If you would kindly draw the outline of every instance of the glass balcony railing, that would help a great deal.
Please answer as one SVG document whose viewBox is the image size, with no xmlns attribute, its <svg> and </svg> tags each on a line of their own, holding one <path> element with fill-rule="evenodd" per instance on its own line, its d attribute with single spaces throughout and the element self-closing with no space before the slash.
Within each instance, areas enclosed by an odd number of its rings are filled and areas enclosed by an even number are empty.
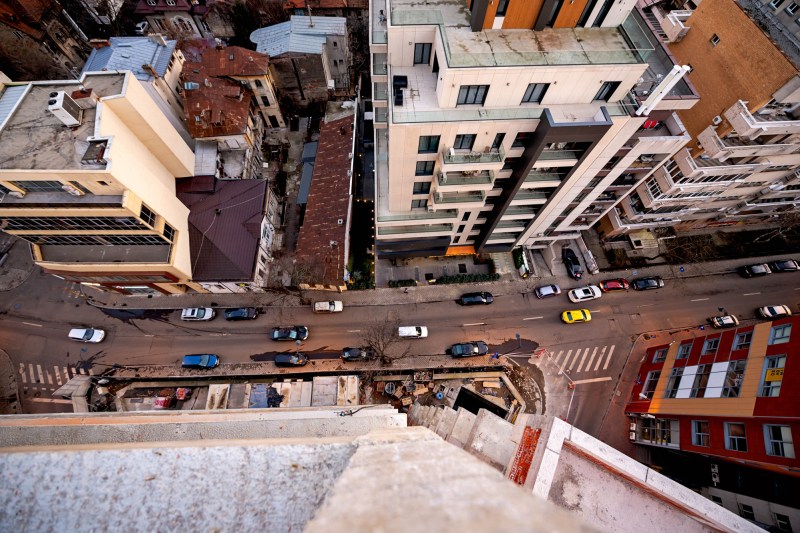
<svg viewBox="0 0 800 533">
<path fill-rule="evenodd" d="M 511 201 L 520 200 L 547 200 L 549 195 L 545 193 L 537 192 L 518 192 Z"/>
<path fill-rule="evenodd" d="M 437 204 L 456 203 L 483 203 L 486 196 L 484 192 L 472 192 L 468 193 L 454 193 L 450 194 L 444 193 L 440 193 L 433 195 L 434 202 Z"/>
<path fill-rule="evenodd" d="M 575 159 L 579 159 L 583 153 L 583 151 L 577 150 L 545 150 L 539 155 L 539 160 L 558 160 Z"/>
<path fill-rule="evenodd" d="M 471 175 L 457 172 L 437 173 L 437 181 L 439 186 L 480 185 L 491 184 L 494 179 L 494 173 L 490 171 L 483 171 Z"/>
<path fill-rule="evenodd" d="M 374 107 L 374 122 L 385 123 L 388 121 L 388 109 L 383 107 Z"/>
<path fill-rule="evenodd" d="M 376 75 L 386 75 L 388 70 L 387 69 L 387 54 L 379 53 L 375 53 L 373 56 L 373 73 Z"/>
<path fill-rule="evenodd" d="M 537 207 L 518 206 L 516 207 L 508 207 L 502 216 L 528 215 L 535 215 L 538 211 Z"/>
<path fill-rule="evenodd" d="M 392 235 L 403 234 L 426 233 L 433 233 L 452 232 L 453 224 L 433 224 L 431 225 L 418 225 L 402 226 L 386 228 L 378 228 L 378 235 Z"/>
<path fill-rule="evenodd" d="M 372 32 L 372 44 L 388 44 L 388 32 L 385 30 L 376 30 Z"/>
<path fill-rule="evenodd" d="M 561 181 L 563 178 L 563 176 L 557 173 L 545 172 L 530 172 L 526 178 L 524 182 L 533 182 L 556 181 Z"/>
<path fill-rule="evenodd" d="M 384 101 L 388 99 L 388 84 L 380 82 L 375 84 L 373 99 L 378 100 Z"/>
<path fill-rule="evenodd" d="M 377 219 L 378 223 L 385 222 L 396 222 L 422 220 L 440 219 L 444 220 L 458 218 L 458 210 L 442 210 L 434 212 L 428 212 L 423 210 L 423 211 L 400 215 L 394 215 L 378 216 Z"/>
<path fill-rule="evenodd" d="M 488 163 L 498 163 L 503 161 L 505 157 L 504 151 L 500 149 L 487 152 L 463 151 L 455 151 L 451 148 L 442 152 L 444 164 Z"/>
</svg>

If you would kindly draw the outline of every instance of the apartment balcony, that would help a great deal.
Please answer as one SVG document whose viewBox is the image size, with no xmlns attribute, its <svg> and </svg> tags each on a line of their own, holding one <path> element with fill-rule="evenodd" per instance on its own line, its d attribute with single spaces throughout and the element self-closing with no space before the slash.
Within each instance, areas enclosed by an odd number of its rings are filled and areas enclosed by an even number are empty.
<svg viewBox="0 0 800 533">
<path fill-rule="evenodd" d="M 373 107 L 374 117 L 374 124 L 375 128 L 387 128 L 388 124 L 388 108 L 384 107 L 379 107 L 375 106 L 377 107 Z"/>
<path fill-rule="evenodd" d="M 530 220 L 535 216 L 538 211 L 538 207 L 524 206 L 510 206 L 505 211 L 502 216 L 500 223 L 516 220 Z"/>
<path fill-rule="evenodd" d="M 384 227 L 378 227 L 378 237 L 385 239 L 398 238 L 406 239 L 415 237 L 450 236 L 453 230 L 453 224 L 428 224 L 420 225 L 416 225 Z"/>
<path fill-rule="evenodd" d="M 757 157 L 763 156 L 788 155 L 800 153 L 800 145 L 788 143 L 774 144 L 760 144 L 736 138 L 721 139 L 718 135 L 715 127 L 710 126 L 698 135 L 698 141 L 702 144 L 705 154 L 720 161 L 724 161 L 730 158 Z"/>
<path fill-rule="evenodd" d="M 372 70 L 373 77 L 378 76 L 386 76 L 388 73 L 388 66 L 387 68 L 388 57 L 386 53 L 372 53 L 373 60 L 372 64 L 373 72 Z M 373 79 L 373 81 L 384 81 L 382 80 L 377 80 Z"/>
<path fill-rule="evenodd" d="M 510 206 L 535 205 L 541 205 L 545 204 L 550 194 L 540 192 L 520 191 L 514 197 L 511 202 Z"/>
<path fill-rule="evenodd" d="M 494 235 L 494 234 L 488 238 L 486 244 L 490 246 L 492 245 L 507 244 L 514 244 L 520 236 L 516 235 L 510 235 L 506 236 L 501 234 L 502 235 Z"/>
<path fill-rule="evenodd" d="M 687 178 L 692 178 L 708 176 L 720 176 L 742 174 L 750 174 L 765 170 L 771 165 L 767 162 L 755 163 L 729 164 L 714 159 L 692 158 L 687 148 L 683 149 L 674 155 L 673 159 L 683 174 Z"/>
<path fill-rule="evenodd" d="M 505 221 L 506 220 L 498 222 L 493 231 L 493 235 L 499 233 L 519 233 L 524 231 L 526 224 L 519 220 L 511 220 Z"/>
<path fill-rule="evenodd" d="M 24 209 L 28 211 L 32 209 L 76 209 L 75 216 L 86 215 L 86 209 L 97 209 L 96 214 L 102 216 L 101 208 L 124 208 L 124 197 L 120 195 L 98 195 L 90 194 L 76 195 L 65 192 L 48 191 L 50 192 L 28 192 L 20 198 L 18 194 L 0 194 L 0 212 L 10 213 L 6 209 Z M 67 213 L 59 213 L 63 216 L 67 216 Z"/>
<path fill-rule="evenodd" d="M 380 229 L 387 226 L 396 227 L 406 225 L 412 225 L 424 222 L 431 224 L 437 223 L 456 222 L 458 217 L 458 210 L 453 209 L 449 210 L 427 211 L 425 210 L 413 211 L 409 213 L 390 215 L 392 214 L 378 215 L 377 220 Z"/>
<path fill-rule="evenodd" d="M 498 171 L 502 168 L 505 155 L 503 149 L 497 150 L 472 151 L 456 150 L 452 148 L 448 148 L 440 152 L 440 162 L 446 173 L 455 172 L 488 171 Z"/>
<path fill-rule="evenodd" d="M 563 174 L 548 172 L 543 172 L 535 170 L 532 170 L 526 177 L 524 181 L 523 187 L 528 188 L 534 188 L 557 187 L 560 185 L 564 177 Z"/>
<path fill-rule="evenodd" d="M 450 193 L 432 192 L 429 201 L 429 208 L 438 209 L 448 208 L 451 209 L 455 207 L 462 209 L 482 208 L 484 204 L 486 196 L 485 192 L 479 192 L 457 193 Z"/>
<path fill-rule="evenodd" d="M 166 244 L 162 245 L 115 245 L 111 246 L 95 245 L 78 246 L 74 245 L 43 245 L 34 247 L 37 251 L 36 260 L 45 263 L 52 263 L 51 267 L 55 269 L 58 264 L 67 269 L 78 266 L 85 272 L 90 265 L 101 265 L 107 270 L 111 264 L 117 267 L 122 263 L 129 264 L 139 264 L 158 265 L 162 268 L 170 264 L 172 245 Z"/>
<path fill-rule="evenodd" d="M 388 82 L 376 82 L 374 85 L 373 97 L 373 101 L 387 101 L 389 93 L 388 86 Z"/>
<path fill-rule="evenodd" d="M 692 10 L 673 10 L 660 20 L 662 29 L 671 43 L 680 42 L 688 32 L 690 28 L 684 24 L 689 18 L 693 12 Z"/>
<path fill-rule="evenodd" d="M 387 0 L 373 0 L 371 3 L 369 13 L 371 17 L 370 26 L 371 32 L 369 45 L 373 51 L 378 48 L 385 48 L 388 42 L 388 34 L 387 30 L 389 10 L 387 8 Z"/>
<path fill-rule="evenodd" d="M 751 140 L 761 136 L 783 135 L 800 133 L 800 121 L 786 114 L 779 109 L 767 109 L 754 115 L 749 111 L 744 103 L 740 100 L 723 113 L 725 117 L 740 137 Z"/>
<path fill-rule="evenodd" d="M 494 171 L 474 171 L 452 172 L 438 173 L 436 179 L 437 187 L 437 191 L 442 192 L 481 191 L 490 191 L 493 187 L 495 176 Z"/>
</svg>

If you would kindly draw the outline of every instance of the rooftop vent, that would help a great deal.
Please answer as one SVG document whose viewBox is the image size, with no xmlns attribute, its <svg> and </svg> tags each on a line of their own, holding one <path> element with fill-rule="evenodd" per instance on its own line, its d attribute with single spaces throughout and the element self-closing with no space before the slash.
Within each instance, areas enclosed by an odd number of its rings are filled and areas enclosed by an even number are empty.
<svg viewBox="0 0 800 533">
<path fill-rule="evenodd" d="M 64 124 L 70 127 L 76 127 L 81 124 L 83 111 L 77 103 L 68 95 L 64 91 L 50 92 L 48 103 L 48 110 Z"/>
</svg>

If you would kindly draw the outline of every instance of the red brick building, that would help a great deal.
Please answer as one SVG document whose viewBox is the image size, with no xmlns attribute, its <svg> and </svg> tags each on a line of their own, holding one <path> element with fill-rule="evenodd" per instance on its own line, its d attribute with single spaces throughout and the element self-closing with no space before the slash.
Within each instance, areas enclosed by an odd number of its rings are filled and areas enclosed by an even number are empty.
<svg viewBox="0 0 800 533">
<path fill-rule="evenodd" d="M 754 467 L 796 476 L 800 475 L 800 466 L 794 444 L 800 437 L 800 317 L 787 317 L 718 331 L 695 331 L 691 336 L 648 349 L 640 368 L 637 381 L 626 409 L 631 421 L 631 439 L 638 444 L 669 448 L 734 461 Z"/>
</svg>

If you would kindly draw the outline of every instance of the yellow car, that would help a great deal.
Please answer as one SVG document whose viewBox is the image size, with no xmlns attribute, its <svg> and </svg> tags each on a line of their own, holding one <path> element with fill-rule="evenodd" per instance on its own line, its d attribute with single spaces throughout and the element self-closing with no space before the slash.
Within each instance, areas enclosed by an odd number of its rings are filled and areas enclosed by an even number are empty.
<svg viewBox="0 0 800 533">
<path fill-rule="evenodd" d="M 587 322 L 591 321 L 591 315 L 588 309 L 580 309 L 578 310 L 572 310 L 564 311 L 561 315 L 561 319 L 564 323 L 569 324 L 583 322 Z"/>
</svg>

